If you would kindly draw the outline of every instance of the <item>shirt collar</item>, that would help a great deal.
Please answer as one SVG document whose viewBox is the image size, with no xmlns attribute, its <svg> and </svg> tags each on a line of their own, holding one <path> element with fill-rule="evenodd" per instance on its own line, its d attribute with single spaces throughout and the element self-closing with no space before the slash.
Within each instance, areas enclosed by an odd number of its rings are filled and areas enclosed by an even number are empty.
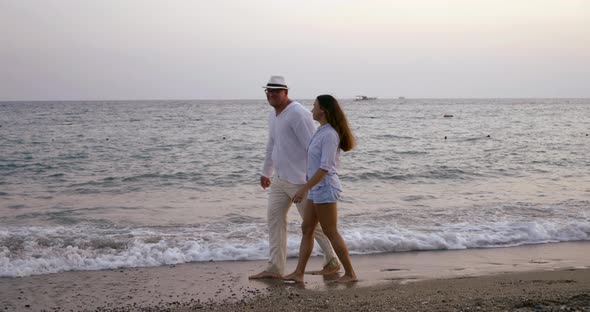
<svg viewBox="0 0 590 312">
<path fill-rule="evenodd" d="M 323 125 L 322 125 L 316 129 L 318 130 L 316 131 L 319 131 L 325 128 L 330 127 L 332 126 L 328 123 L 327 123 Z"/>
<path fill-rule="evenodd" d="M 277 117 L 283 114 L 297 104 L 297 102 L 295 101 L 291 101 L 279 115 L 277 115 Z"/>
</svg>

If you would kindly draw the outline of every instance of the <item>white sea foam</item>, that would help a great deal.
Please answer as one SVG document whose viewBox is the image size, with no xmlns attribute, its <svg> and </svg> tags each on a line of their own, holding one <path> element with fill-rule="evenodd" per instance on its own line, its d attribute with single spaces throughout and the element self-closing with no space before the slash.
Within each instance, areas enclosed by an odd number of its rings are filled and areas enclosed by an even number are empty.
<svg viewBox="0 0 590 312">
<path fill-rule="evenodd" d="M 83 226 L 48 228 L 17 228 L 0 231 L 0 277 L 26 276 L 76 270 L 95 270 L 131 267 L 145 267 L 204 261 L 245 260 L 265 260 L 268 253 L 265 225 L 256 226 L 248 225 L 248 231 L 254 239 L 234 234 L 245 230 L 239 227 L 223 232 L 214 232 L 205 228 L 165 228 L 105 229 Z M 341 231 L 352 254 L 366 254 L 402 251 L 502 247 L 553 242 L 590 240 L 590 224 L 583 222 L 573 222 L 561 224 L 546 222 L 530 222 L 526 223 L 502 223 L 478 225 L 461 224 L 424 231 L 377 226 L 369 227 L 351 225 Z M 300 236 L 291 233 L 288 242 L 288 257 L 297 257 Z M 291 232 L 297 231 L 292 227 Z"/>
<path fill-rule="evenodd" d="M 373 228 L 360 228 L 343 235 L 352 254 L 365 254 L 382 252 L 424 250 L 459 249 L 503 247 L 517 246 L 527 244 L 590 240 L 590 224 L 583 222 L 574 222 L 562 224 L 557 224 L 549 222 L 530 222 L 526 223 L 505 223 L 482 225 L 475 225 L 464 224 L 447 228 L 443 228 L 439 231 L 419 232 L 408 230 Z"/>
<path fill-rule="evenodd" d="M 96 270 L 129 267 L 144 267 L 166 265 L 199 261 L 222 260 L 240 260 L 263 259 L 263 255 L 259 252 L 266 249 L 266 242 L 262 240 L 246 244 L 238 242 L 229 242 L 207 243 L 206 240 L 189 238 L 180 236 L 173 239 L 162 238 L 158 242 L 152 243 L 136 237 L 126 242 L 121 250 L 109 247 L 95 248 L 98 237 L 93 235 L 73 240 L 67 243 L 67 238 L 55 238 L 50 246 L 39 236 L 30 236 L 20 243 L 19 250 L 11 250 L 9 245 L 0 247 L 0 276 L 25 276 L 75 270 Z M 5 233 L 1 233 L 5 242 L 7 239 L 20 240 L 14 236 L 7 238 Z M 122 238 L 112 238 L 117 241 Z M 34 231 L 39 233 L 39 228 Z"/>
</svg>

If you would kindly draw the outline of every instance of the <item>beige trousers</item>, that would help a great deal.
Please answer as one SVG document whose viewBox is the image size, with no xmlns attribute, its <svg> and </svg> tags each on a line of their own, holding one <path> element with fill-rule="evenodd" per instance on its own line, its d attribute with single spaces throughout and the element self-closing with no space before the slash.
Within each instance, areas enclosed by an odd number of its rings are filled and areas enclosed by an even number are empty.
<svg viewBox="0 0 590 312">
<path fill-rule="evenodd" d="M 285 270 L 287 242 L 287 214 L 292 202 L 292 198 L 302 185 L 294 184 L 276 177 L 272 181 L 270 189 L 268 204 L 267 216 L 269 231 L 269 253 L 270 253 L 268 266 L 265 271 L 283 275 Z M 315 238 L 324 253 L 324 266 L 333 258 L 337 257 L 331 245 L 329 240 L 322 231 L 320 225 L 318 224 L 315 231 Z M 306 198 L 296 205 L 299 213 L 303 219 L 304 209 L 307 199 Z"/>
</svg>

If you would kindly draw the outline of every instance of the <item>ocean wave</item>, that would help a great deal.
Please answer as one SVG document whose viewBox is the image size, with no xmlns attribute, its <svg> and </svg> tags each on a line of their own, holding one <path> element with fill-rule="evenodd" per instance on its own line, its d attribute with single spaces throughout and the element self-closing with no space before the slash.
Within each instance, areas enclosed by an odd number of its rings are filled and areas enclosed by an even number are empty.
<svg viewBox="0 0 590 312">
<path fill-rule="evenodd" d="M 404 229 L 389 229 L 365 227 L 355 230 L 348 235 L 354 239 L 347 239 L 348 246 L 352 254 L 368 254 L 384 252 L 438 250 L 449 250 L 483 248 L 510 247 L 531 244 L 590 240 L 590 224 L 582 222 L 572 222 L 564 224 L 558 224 L 551 222 L 517 222 L 513 223 L 501 223 L 477 225 L 462 224 L 449 227 L 443 227 L 439 230 L 433 231 L 420 231 Z"/>
<path fill-rule="evenodd" d="M 177 186 L 180 188 L 184 187 L 184 182 L 190 182 L 194 185 L 205 186 L 229 186 L 241 183 L 250 183 L 256 179 L 252 177 L 251 171 L 238 169 L 238 170 L 218 172 L 211 172 L 207 175 L 200 172 L 153 173 L 149 173 L 134 175 L 121 176 L 117 177 L 113 176 L 81 182 L 71 183 L 65 186 L 66 193 L 89 194 L 97 194 L 105 192 L 121 194 L 149 188 L 160 187 L 172 187 Z M 51 177 L 63 178 L 63 176 L 56 175 Z"/>
<path fill-rule="evenodd" d="M 407 150 L 409 151 L 393 151 L 393 153 L 400 155 L 411 155 L 409 156 L 416 155 L 427 155 L 428 153 L 429 152 L 419 151 Z"/>
<path fill-rule="evenodd" d="M 0 231 L 0 277 L 11 277 L 35 275 L 77 270 L 96 270 L 129 267 L 145 267 L 204 261 L 251 260 L 265 260 L 268 253 L 266 226 L 263 222 L 244 222 L 240 216 L 233 216 L 241 221 L 228 224 L 206 224 L 190 227 L 117 228 L 80 224 L 70 226 L 14 228 Z M 367 226 L 350 224 L 343 226 L 341 232 L 352 254 L 370 254 L 388 252 L 504 247 L 555 242 L 590 240 L 590 224 L 586 222 L 557 223 L 546 221 L 533 222 L 493 223 L 477 225 L 458 224 L 422 229 L 397 228 L 386 224 Z M 299 244 L 298 226 L 291 226 L 287 245 L 289 257 L 297 257 Z"/>
<path fill-rule="evenodd" d="M 131 182 L 151 180 L 156 179 L 165 180 L 172 179 L 181 180 L 185 180 L 190 178 L 192 174 L 191 174 L 184 172 L 177 172 L 173 174 L 166 174 L 150 173 L 133 176 L 127 177 L 122 178 L 121 181 L 124 182 Z"/>
<path fill-rule="evenodd" d="M 400 139 L 411 140 L 416 138 L 409 136 L 401 136 L 390 134 L 384 134 L 382 135 L 377 135 L 376 138 L 379 139 L 391 140 Z"/>
<path fill-rule="evenodd" d="M 14 162 L 10 163 L 0 164 L 0 171 L 5 170 L 10 170 L 24 168 L 33 168 L 38 172 L 42 172 L 46 170 L 56 169 L 56 167 L 46 164 L 40 163 L 15 163 Z"/>
<path fill-rule="evenodd" d="M 457 168 L 449 168 L 439 167 L 441 168 L 418 172 L 412 171 L 408 173 L 403 173 L 403 171 L 398 168 L 376 171 L 377 170 L 351 172 L 351 173 L 342 176 L 342 180 L 349 181 L 382 180 L 388 181 L 386 180 L 410 181 L 427 179 L 430 180 L 467 180 L 476 177 L 481 177 L 485 175 L 481 172 L 464 170 Z"/>
<path fill-rule="evenodd" d="M 0 277 L 10 277 L 36 275 L 76 270 L 96 270 L 129 267 L 146 267 L 199 261 L 222 260 L 240 260 L 263 259 L 262 252 L 267 244 L 263 239 L 248 243 L 234 239 L 227 241 L 217 240 L 210 235 L 203 237 L 197 233 L 190 235 L 191 229 L 181 228 L 175 232 L 163 231 L 157 228 L 149 229 L 123 229 L 95 228 L 79 225 L 70 227 L 44 228 L 39 227 L 0 232 Z"/>
</svg>

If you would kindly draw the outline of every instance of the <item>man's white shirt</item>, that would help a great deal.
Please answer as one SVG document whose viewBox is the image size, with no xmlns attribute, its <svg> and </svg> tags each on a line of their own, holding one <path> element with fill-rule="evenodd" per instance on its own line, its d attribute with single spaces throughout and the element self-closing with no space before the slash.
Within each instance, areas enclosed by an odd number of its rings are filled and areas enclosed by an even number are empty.
<svg viewBox="0 0 590 312">
<path fill-rule="evenodd" d="M 274 110 L 269 113 L 269 136 L 267 144 L 265 159 L 262 172 L 262 176 L 271 177 L 274 171 L 276 177 L 294 184 L 303 184 L 306 182 L 307 158 L 307 147 L 315 131 L 314 123 L 311 112 L 296 101 L 292 101 L 277 117 Z"/>
</svg>

